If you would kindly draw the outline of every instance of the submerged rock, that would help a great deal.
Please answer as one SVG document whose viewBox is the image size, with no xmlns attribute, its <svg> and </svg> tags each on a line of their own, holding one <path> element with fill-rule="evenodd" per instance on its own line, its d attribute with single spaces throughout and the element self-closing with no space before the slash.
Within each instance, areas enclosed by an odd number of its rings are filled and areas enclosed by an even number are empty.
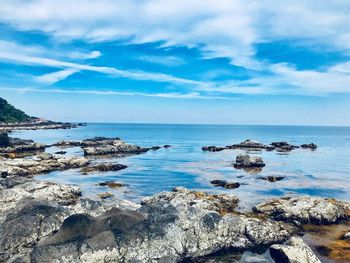
<svg viewBox="0 0 350 263">
<path fill-rule="evenodd" d="M 203 148 L 202 146 L 202 151 L 216 152 L 221 151 L 226 149 L 226 147 L 209 146 L 208 146 L 204 146 Z"/>
<path fill-rule="evenodd" d="M 273 199 L 262 203 L 254 207 L 253 210 L 260 213 L 264 213 L 275 219 L 290 222 L 297 221 L 301 223 L 309 223 L 324 224 L 335 223 L 341 220 L 350 218 L 350 204 L 345 202 L 337 201 L 334 199 L 327 199 L 308 197 L 295 197 L 293 198 L 287 198 Z"/>
<path fill-rule="evenodd" d="M 229 183 L 223 180 L 214 180 L 210 182 L 212 183 L 211 184 L 215 185 L 213 186 L 222 187 L 228 189 L 233 189 L 238 188 L 240 187 L 240 183 L 237 182 L 233 183 Z"/>
<path fill-rule="evenodd" d="M 91 165 L 84 167 L 79 171 L 84 174 L 85 174 L 93 172 L 103 172 L 114 171 L 118 171 L 127 168 L 127 166 L 126 165 L 113 163 L 102 162 L 100 163 L 99 163 Z"/>
<path fill-rule="evenodd" d="M 97 185 L 102 186 L 108 186 L 108 187 L 116 189 L 119 188 L 127 186 L 127 184 L 124 184 L 112 181 L 108 181 L 100 183 Z"/>
<path fill-rule="evenodd" d="M 264 177 L 259 177 L 259 179 L 268 181 L 272 183 L 273 182 L 275 182 L 283 180 L 285 177 L 286 176 L 268 176 Z"/>
<path fill-rule="evenodd" d="M 112 193 L 109 192 L 106 192 L 102 193 L 98 194 L 98 195 L 101 199 L 105 199 L 110 198 L 114 196 Z"/>
<path fill-rule="evenodd" d="M 275 262 L 282 263 L 321 263 L 321 262 L 314 253 L 308 245 L 304 243 L 302 239 L 298 237 L 293 237 L 285 244 L 275 244 L 270 247 L 270 253 Z"/>
<path fill-rule="evenodd" d="M 309 143 L 311 144 L 303 144 L 302 143 L 301 148 L 314 150 L 317 149 L 317 145 L 313 143 Z"/>
<path fill-rule="evenodd" d="M 257 168 L 261 168 L 265 166 L 265 164 L 262 159 L 261 157 L 247 155 L 241 154 L 236 157 L 236 162 L 234 163 L 234 167 L 238 169 L 242 169 Z"/>
</svg>

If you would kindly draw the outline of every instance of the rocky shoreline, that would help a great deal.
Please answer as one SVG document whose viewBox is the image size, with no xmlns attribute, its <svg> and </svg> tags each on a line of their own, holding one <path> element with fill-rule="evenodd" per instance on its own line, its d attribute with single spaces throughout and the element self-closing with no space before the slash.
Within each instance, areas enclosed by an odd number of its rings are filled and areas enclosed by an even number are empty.
<svg viewBox="0 0 350 263">
<path fill-rule="evenodd" d="M 9 132 L 15 130 L 35 130 L 56 129 L 67 129 L 76 128 L 80 126 L 86 126 L 86 124 L 84 123 L 69 123 L 57 122 L 41 119 L 36 119 L 36 118 L 29 121 L 10 123 L 0 123 L 0 132 Z"/>
<path fill-rule="evenodd" d="M 233 194 L 211 194 L 178 187 L 168 192 L 162 192 L 150 197 L 144 198 L 139 204 L 110 197 L 113 193 L 105 192 L 99 201 L 83 198 L 79 187 L 35 180 L 32 176 L 57 170 L 80 169 L 81 175 L 94 172 L 100 173 L 128 169 L 125 165 L 113 162 L 99 162 L 96 158 L 100 156 L 124 156 L 171 147 L 167 145 L 161 147 L 153 146 L 146 148 L 124 142 L 119 138 L 98 137 L 81 141 L 64 141 L 49 145 L 38 144 L 32 141 L 13 138 L 5 139 L 6 145 L 0 146 L 0 262 L 197 262 L 219 262 L 215 256 L 219 253 L 226 253 L 250 251 L 267 251 L 275 262 L 285 262 L 312 263 L 321 262 L 313 251 L 303 240 L 302 236 L 306 231 L 305 225 L 322 226 L 350 222 L 350 203 L 324 198 L 314 198 L 305 196 L 289 197 L 267 200 L 255 205 L 252 210 L 243 213 L 238 210 L 240 200 Z M 260 168 L 265 165 L 261 159 L 244 155 L 236 157 L 236 168 L 243 169 L 254 164 L 254 168 Z M 66 156 L 63 150 L 56 154 L 45 153 L 45 149 L 53 146 L 62 148 L 69 147 L 81 147 L 84 156 Z M 215 180 L 211 182 L 214 186 L 230 189 L 239 188 L 239 183 Z M 99 184 L 112 189 L 127 186 L 114 181 L 106 181 Z M 284 179 L 281 177 L 262 177 L 261 179 L 273 182 Z M 350 259 L 350 254 L 343 255 L 346 259 Z M 280 144 L 273 147 L 286 147 Z"/>
</svg>

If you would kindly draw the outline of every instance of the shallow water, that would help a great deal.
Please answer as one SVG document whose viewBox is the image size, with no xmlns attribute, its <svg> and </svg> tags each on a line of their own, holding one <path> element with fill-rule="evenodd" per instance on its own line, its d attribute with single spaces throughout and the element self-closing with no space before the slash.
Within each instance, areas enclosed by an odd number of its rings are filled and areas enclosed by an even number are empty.
<svg viewBox="0 0 350 263">
<path fill-rule="evenodd" d="M 39 176 L 40 179 L 79 185 L 83 191 L 83 195 L 95 197 L 98 192 L 112 191 L 116 196 L 136 201 L 145 196 L 149 196 L 161 191 L 169 190 L 176 186 L 183 186 L 188 188 L 216 192 L 227 192 L 234 193 L 241 198 L 240 208 L 248 208 L 263 198 L 288 194 L 302 194 L 350 200 L 350 178 L 349 174 L 350 162 L 350 127 L 313 127 L 291 126 L 246 126 L 224 125 L 176 125 L 154 124 L 88 124 L 88 126 L 69 130 L 14 131 L 11 136 L 30 139 L 44 143 L 52 143 L 62 140 L 79 140 L 98 136 L 119 137 L 129 143 L 147 146 L 170 144 L 173 147 L 134 156 L 118 158 L 117 162 L 128 165 L 127 169 L 118 172 L 98 173 L 87 175 L 82 175 L 76 170 L 57 172 Z M 314 151 L 302 149 L 297 149 L 289 153 L 265 152 L 252 152 L 253 155 L 261 156 L 266 164 L 260 174 L 250 174 L 241 170 L 233 169 L 232 164 L 236 156 L 244 151 L 238 150 L 227 150 L 220 152 L 202 152 L 201 147 L 205 145 L 229 145 L 240 142 L 246 139 L 256 140 L 266 144 L 276 141 L 287 141 L 296 145 L 313 142 L 318 145 L 318 149 Z M 213 187 L 209 182 L 214 179 L 222 179 L 232 182 L 241 182 L 241 188 L 230 190 Z M 112 180 L 127 184 L 128 187 L 115 190 L 95 185 L 106 180 Z M 268 175 L 285 175 L 285 179 L 279 182 L 271 183 L 257 178 Z M 70 148 L 67 154 L 72 155 L 79 155 L 83 153 L 80 148 Z M 48 148 L 51 153 L 58 149 Z"/>
</svg>

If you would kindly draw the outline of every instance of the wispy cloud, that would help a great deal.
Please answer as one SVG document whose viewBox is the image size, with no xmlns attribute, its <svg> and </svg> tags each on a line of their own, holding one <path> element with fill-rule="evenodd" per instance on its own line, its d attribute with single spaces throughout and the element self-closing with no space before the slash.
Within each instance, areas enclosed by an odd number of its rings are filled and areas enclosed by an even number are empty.
<svg viewBox="0 0 350 263">
<path fill-rule="evenodd" d="M 63 70 L 47 74 L 40 76 L 35 79 L 39 82 L 41 82 L 47 84 L 52 84 L 64 79 L 75 73 L 79 72 L 79 70 L 71 68 L 69 68 Z"/>
<path fill-rule="evenodd" d="M 185 61 L 182 59 L 177 57 L 171 56 L 141 56 L 137 59 L 151 63 L 163 65 L 171 67 L 185 64 Z"/>
<path fill-rule="evenodd" d="M 232 100 L 236 100 L 235 98 L 231 98 L 220 96 L 204 96 L 197 92 L 183 93 L 154 93 L 132 92 L 111 91 L 105 90 L 78 90 L 68 89 L 70 90 L 64 89 L 46 89 L 24 88 L 16 88 L 0 87 L 0 90 L 7 91 L 11 91 L 21 93 L 33 92 L 34 93 L 53 93 L 76 94 L 82 94 L 105 95 L 109 95 L 132 96 L 155 97 L 161 98 L 180 99 L 213 99 Z"/>
</svg>

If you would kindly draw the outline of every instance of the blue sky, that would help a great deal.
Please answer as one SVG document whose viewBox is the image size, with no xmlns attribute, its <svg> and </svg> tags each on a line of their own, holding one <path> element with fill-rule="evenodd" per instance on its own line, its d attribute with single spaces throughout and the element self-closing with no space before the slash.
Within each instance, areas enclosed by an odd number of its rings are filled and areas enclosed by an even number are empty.
<svg viewBox="0 0 350 263">
<path fill-rule="evenodd" d="M 346 1 L 286 1 L 246 1 L 230 0 L 186 1 L 94 0 L 88 1 L 2 0 L 0 10 L 0 96 L 32 115 L 63 121 L 185 123 L 340 125 L 350 125 L 350 3 Z"/>
</svg>

